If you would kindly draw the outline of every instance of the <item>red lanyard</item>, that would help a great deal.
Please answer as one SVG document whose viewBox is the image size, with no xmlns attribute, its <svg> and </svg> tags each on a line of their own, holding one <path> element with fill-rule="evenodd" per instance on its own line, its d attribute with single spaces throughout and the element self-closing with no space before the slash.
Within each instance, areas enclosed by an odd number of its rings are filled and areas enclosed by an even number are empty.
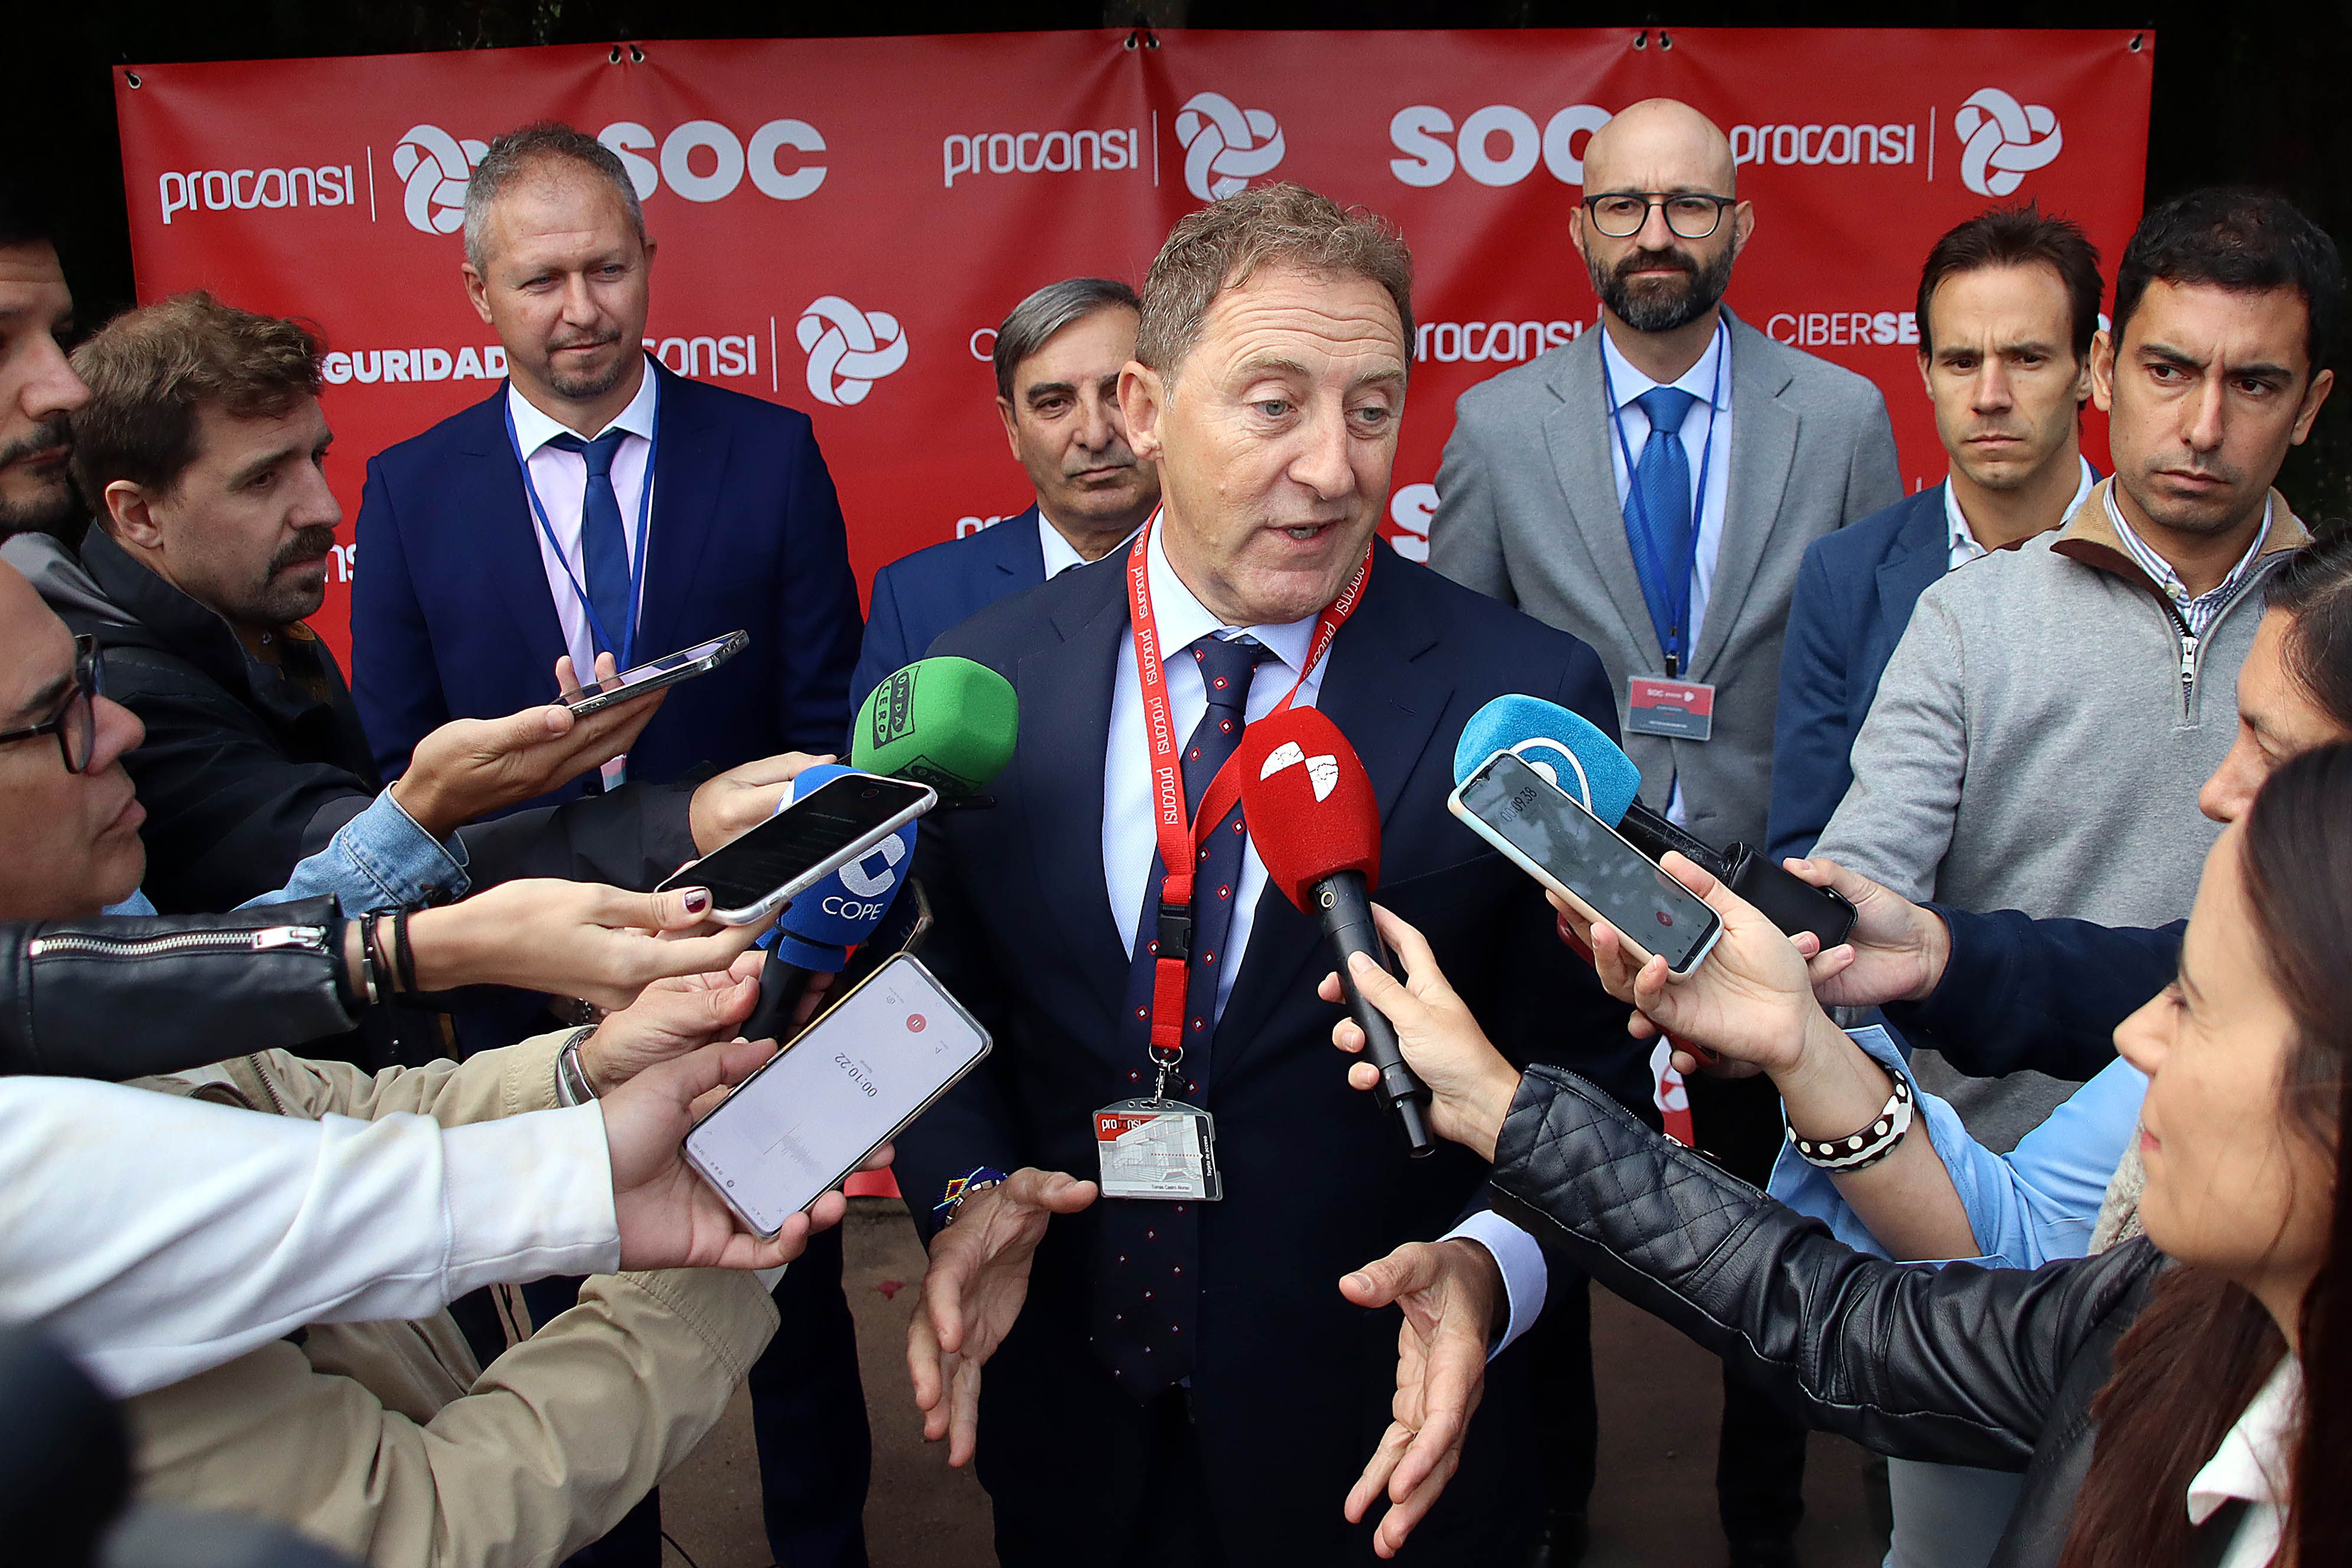
<svg viewBox="0 0 2352 1568">
<path fill-rule="evenodd" d="M 1229 757 L 1204 790 L 1197 819 L 1188 824 L 1181 759 L 1148 579 L 1148 546 L 1159 519 L 1157 512 L 1136 537 L 1129 552 L 1129 572 L 1135 657 L 1150 749 L 1154 825 L 1165 874 L 1158 913 L 1150 1046 L 1155 1059 L 1167 1063 L 1181 1056 L 1193 881 L 1200 844 L 1239 800 L 1235 759 Z M 1273 711 L 1290 707 L 1306 678 L 1326 656 L 1339 629 L 1360 604 L 1372 559 L 1369 544 L 1364 558 L 1337 598 L 1319 614 L 1301 676 Z"/>
</svg>

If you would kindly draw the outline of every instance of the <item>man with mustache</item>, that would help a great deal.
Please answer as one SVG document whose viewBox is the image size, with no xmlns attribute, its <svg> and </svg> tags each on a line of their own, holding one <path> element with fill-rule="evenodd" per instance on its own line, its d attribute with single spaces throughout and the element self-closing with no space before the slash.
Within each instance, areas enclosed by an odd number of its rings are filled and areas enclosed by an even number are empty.
<svg viewBox="0 0 2352 1568">
<path fill-rule="evenodd" d="M 1759 333 L 1720 302 L 1757 215 L 1736 193 L 1736 163 L 1725 132 L 1686 104 L 1657 98 L 1632 105 L 1591 136 L 1570 235 L 1601 302 L 1601 328 L 1464 394 L 1438 478 L 1429 563 L 1443 573 L 1580 637 L 1599 653 L 1617 695 L 1627 750 L 1643 773 L 1643 799 L 1713 845 L 1764 840 L 1781 645 L 1800 563 L 1808 544 L 1898 500 L 1902 489 L 1885 401 L 1870 382 Z M 1801 1431 L 1746 1385 L 1728 1383 L 1717 1491 L 1735 1565 L 1791 1562 L 1803 1452 Z M 1748 1180 L 1764 1181 L 1782 1139 L 1776 1098 L 1752 1080 L 1708 1080 L 1690 1086 L 1698 1142 Z M 1589 1450 L 1562 1457 L 1554 1473 L 1578 1476 L 1555 1497 L 1554 1561 L 1574 1560 L 1591 1476 Z M 1571 1398 L 1591 1410 L 1589 1356 L 1580 1322 L 1547 1325 Z M 1554 1290 L 1555 1300 L 1578 1312 L 1582 1292 Z"/>
<path fill-rule="evenodd" d="M 0 538 L 28 531 L 60 531 L 78 514 L 67 468 L 69 440 L 66 417 L 87 398 L 87 391 L 67 363 L 66 346 L 73 327 L 73 304 L 47 223 L 29 193 L 15 180 L 0 181 Z"/>
<path fill-rule="evenodd" d="M 1130 449 L 1117 390 L 1120 373 L 1132 356 L 1139 306 L 1133 289 L 1111 279 L 1075 278 L 1045 286 L 1019 303 L 998 328 L 993 351 L 998 410 L 1013 455 L 1029 477 L 1035 497 L 1030 508 L 971 536 L 929 547 L 883 569 L 876 578 L 861 658 L 850 689 L 856 705 L 888 676 L 925 653 L 935 637 L 992 603 L 1103 556 L 1132 536 L 1160 500 L 1159 478 Z"/>
<path fill-rule="evenodd" d="M 1943 580 L 1923 594 L 1853 747 L 1853 783 L 1814 849 L 1915 900 L 2133 926 L 2159 925 L 2187 914 L 2203 857 L 2219 828 L 2195 810 L 2196 785 L 2217 767 L 2234 739 L 2230 695 L 2261 616 L 2260 584 L 2279 557 L 2309 536 L 2272 484 L 2290 447 L 2305 440 L 2334 383 L 2326 360 L 2341 312 L 2341 266 L 2334 242 L 2283 197 L 2249 190 L 2210 189 L 2184 195 L 2144 217 L 2119 264 L 2112 329 L 2094 339 L 2089 367 L 2092 399 L 2107 414 L 2115 469 L 2059 529 Z"/>
</svg>

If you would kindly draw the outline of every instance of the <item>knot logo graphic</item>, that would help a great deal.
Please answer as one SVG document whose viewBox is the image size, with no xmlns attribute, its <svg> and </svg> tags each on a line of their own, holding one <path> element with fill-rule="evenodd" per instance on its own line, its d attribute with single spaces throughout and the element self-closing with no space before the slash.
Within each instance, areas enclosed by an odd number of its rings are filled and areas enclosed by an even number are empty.
<svg viewBox="0 0 2352 1568">
<path fill-rule="evenodd" d="M 421 123 L 408 130 L 394 149 L 392 159 L 394 174 L 404 182 L 404 212 L 412 227 L 427 234 L 452 234 L 462 228 L 465 191 L 474 164 L 485 154 L 487 144 L 479 140 L 458 141 L 436 126 Z"/>
<path fill-rule="evenodd" d="M 1955 114 L 1954 130 L 1962 142 L 1961 177 L 1966 188 L 1980 195 L 2007 197 L 2020 187 L 2023 174 L 2050 165 L 2063 149 L 2063 133 L 2054 111 L 2044 104 L 2022 105 L 2006 90 L 1987 87 L 1969 97 Z"/>
<path fill-rule="evenodd" d="M 1185 176 L 1188 188 L 1202 201 L 1216 200 L 1244 189 L 1250 179 L 1272 172 L 1286 154 L 1283 134 L 1274 116 L 1265 110 L 1243 110 L 1220 93 L 1205 91 L 1195 94 L 1180 110 L 1174 121 L 1176 134 L 1186 153 Z"/>
<path fill-rule="evenodd" d="M 799 342 L 809 354 L 805 379 L 812 395 L 829 405 L 845 406 L 863 402 L 875 382 L 905 366 L 908 351 L 903 330 L 895 316 L 882 311 L 865 312 L 842 297 L 824 296 L 809 304 L 795 327 Z"/>
<path fill-rule="evenodd" d="M 893 835 L 863 858 L 844 866 L 838 874 L 844 885 L 854 894 L 862 899 L 877 900 L 893 887 L 897 879 L 897 868 L 908 854 L 903 835 Z M 878 859 L 880 863 L 874 870 L 867 869 Z"/>
</svg>

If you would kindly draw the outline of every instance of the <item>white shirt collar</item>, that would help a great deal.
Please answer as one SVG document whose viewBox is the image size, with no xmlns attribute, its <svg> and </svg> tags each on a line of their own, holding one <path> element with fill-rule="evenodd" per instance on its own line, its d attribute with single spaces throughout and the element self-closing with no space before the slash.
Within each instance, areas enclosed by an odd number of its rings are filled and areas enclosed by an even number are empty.
<svg viewBox="0 0 2352 1568">
<path fill-rule="evenodd" d="M 507 402 L 514 425 L 516 437 L 526 460 L 558 435 L 577 434 L 531 404 L 509 379 Z M 657 397 L 658 376 L 649 357 L 638 390 L 629 404 L 605 426 L 606 431 L 618 428 L 647 440 L 652 439 Z"/>
<path fill-rule="evenodd" d="M 1312 645 L 1316 614 L 1287 624 L 1229 628 L 1207 609 L 1187 587 L 1165 556 L 1163 528 L 1153 528 L 1147 552 L 1147 578 L 1163 658 L 1208 634 L 1251 635 L 1284 663 L 1294 681 L 1305 674 L 1304 664 Z"/>
<path fill-rule="evenodd" d="M 2211 1457 L 2189 1482 L 2187 1504 L 2190 1523 L 2200 1526 L 2230 1501 L 2284 1507 L 2288 1492 L 2293 1459 L 2293 1446 L 2300 1423 L 2304 1384 L 2298 1358 L 2289 1353 L 2248 1405 Z"/>
<path fill-rule="evenodd" d="M 1045 578 L 1049 582 L 1065 572 L 1088 563 L 1069 542 L 1046 518 L 1040 505 L 1036 522 L 1040 535 Z M 1121 541 L 1118 550 L 1122 551 L 1132 542 L 1131 533 Z"/>
<path fill-rule="evenodd" d="M 1728 407 L 1732 394 L 1728 375 L 1722 377 L 1722 403 L 1715 402 L 1717 360 L 1727 351 L 1728 330 L 1719 320 L 1717 331 L 1697 361 L 1671 384 L 1690 394 L 1697 402 L 1714 407 Z M 1605 325 L 1599 329 L 1616 409 L 1622 410 L 1648 391 L 1661 385 L 1638 369 L 1618 350 Z"/>
<path fill-rule="evenodd" d="M 1944 507 L 1948 526 L 1948 543 L 1954 566 L 1990 553 L 1975 538 L 1970 525 L 1963 515 L 1948 475 L 1944 486 Z M 2061 525 L 2071 519 L 2084 502 L 2096 481 L 2095 472 L 2086 459 L 2078 454 L 2078 487 L 2061 517 Z"/>
</svg>

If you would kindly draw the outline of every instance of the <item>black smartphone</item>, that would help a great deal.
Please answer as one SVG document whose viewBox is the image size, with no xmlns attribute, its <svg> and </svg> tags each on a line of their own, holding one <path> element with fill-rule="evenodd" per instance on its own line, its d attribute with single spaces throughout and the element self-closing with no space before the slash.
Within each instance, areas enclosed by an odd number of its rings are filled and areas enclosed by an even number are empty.
<svg viewBox="0 0 2352 1568">
<path fill-rule="evenodd" d="M 877 844 L 932 808 L 939 797 L 929 786 L 862 772 L 834 777 L 729 842 L 663 880 L 658 890 L 698 886 L 710 889 L 715 903 L 711 918 L 726 925 L 761 924 L 816 881 L 870 851 Z"/>
<path fill-rule="evenodd" d="M 720 666 L 748 645 L 748 632 L 739 630 L 682 650 L 561 695 L 560 700 L 579 718 L 707 672 Z"/>
<path fill-rule="evenodd" d="M 1517 754 L 1503 750 L 1491 757 L 1453 791 L 1448 808 L 1466 825 L 1589 919 L 1606 920 L 1622 937 L 1638 963 L 1654 952 L 1664 956 L 1674 973 L 1688 973 L 1719 939 L 1723 924 L 1714 910 L 1667 874 L 1580 802 L 1538 773 Z"/>
</svg>

